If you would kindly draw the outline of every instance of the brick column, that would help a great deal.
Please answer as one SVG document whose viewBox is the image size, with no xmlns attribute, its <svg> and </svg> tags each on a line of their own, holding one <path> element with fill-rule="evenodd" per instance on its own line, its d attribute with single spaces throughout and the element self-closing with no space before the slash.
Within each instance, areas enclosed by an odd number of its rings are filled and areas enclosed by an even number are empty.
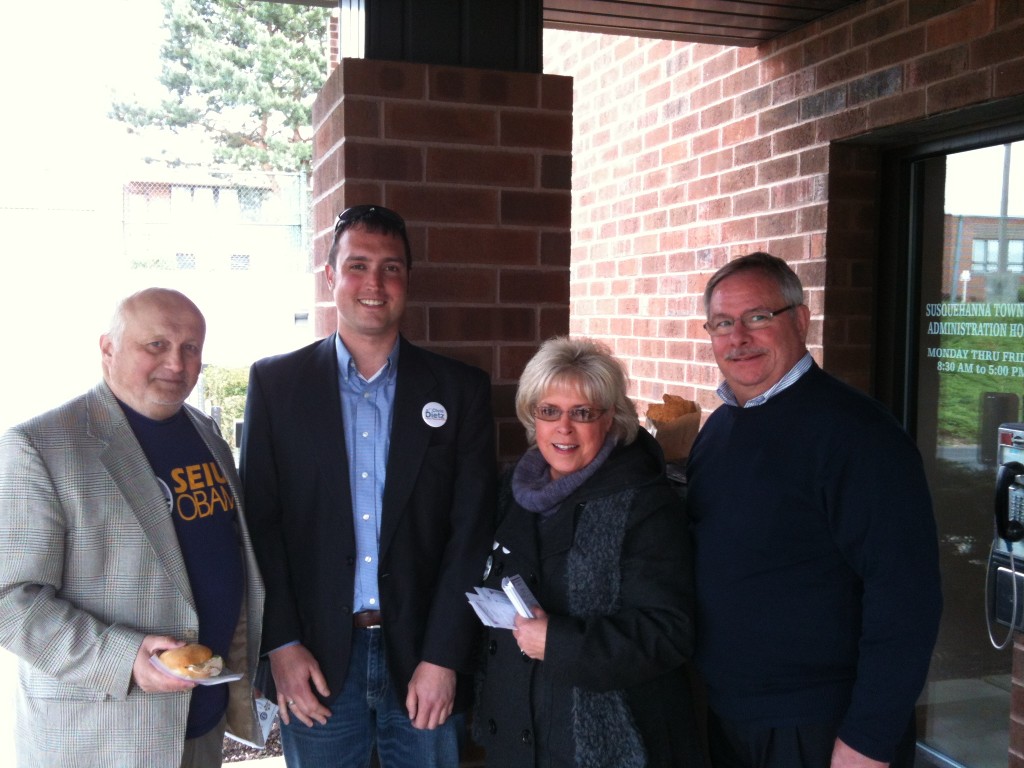
<svg viewBox="0 0 1024 768">
<path fill-rule="evenodd" d="M 500 459 L 515 458 L 524 447 L 522 428 L 514 418 L 513 395 L 523 365 L 544 338 L 568 331 L 573 84 L 569 77 L 345 58 L 329 78 L 314 104 L 314 257 L 320 271 L 329 249 L 335 215 L 349 205 L 376 202 L 396 210 L 406 219 L 413 251 L 410 297 L 403 332 L 411 341 L 479 366 L 493 376 Z M 334 304 L 322 278 L 317 283 L 316 333 L 326 335 L 335 329 Z"/>
</svg>

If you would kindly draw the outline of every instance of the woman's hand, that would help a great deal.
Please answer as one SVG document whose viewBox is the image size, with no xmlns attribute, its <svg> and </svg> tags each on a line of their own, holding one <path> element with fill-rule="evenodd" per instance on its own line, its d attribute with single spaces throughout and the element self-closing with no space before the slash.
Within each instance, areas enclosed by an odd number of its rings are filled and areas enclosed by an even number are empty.
<svg viewBox="0 0 1024 768">
<path fill-rule="evenodd" d="M 548 621 L 547 614 L 537 606 L 532 606 L 536 618 L 528 619 L 518 615 L 515 618 L 515 627 L 512 631 L 523 654 L 535 660 L 543 660 L 545 655 Z"/>
</svg>

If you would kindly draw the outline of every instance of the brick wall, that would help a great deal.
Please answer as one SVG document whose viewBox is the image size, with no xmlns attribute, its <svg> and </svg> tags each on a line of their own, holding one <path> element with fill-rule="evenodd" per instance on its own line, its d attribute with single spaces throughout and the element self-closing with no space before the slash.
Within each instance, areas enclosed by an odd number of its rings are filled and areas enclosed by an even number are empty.
<svg viewBox="0 0 1024 768">
<path fill-rule="evenodd" d="M 810 339 L 813 355 L 835 374 L 869 390 L 881 174 L 877 149 L 847 140 L 1024 94 L 1024 4 L 1016 0 L 866 0 L 757 48 L 734 48 L 547 30 L 544 76 L 346 59 L 325 86 L 315 106 L 316 261 L 323 264 L 334 215 L 347 205 L 375 198 L 407 216 L 415 255 L 407 336 L 481 366 L 494 376 L 502 457 L 518 455 L 523 432 L 512 416 L 511 401 L 519 371 L 540 340 L 567 329 L 606 340 L 629 367 L 640 409 L 668 392 L 694 399 L 710 411 L 719 377 L 704 331 L 700 295 L 710 274 L 733 256 L 764 249 L 788 259 L 804 280 L 813 317 Z M 1016 746 L 1024 743 L 1022 674 L 1015 674 L 1011 765 L 1024 765 Z M 321 284 L 316 326 L 321 334 L 333 329 L 333 307 Z"/>
<path fill-rule="evenodd" d="M 719 404 L 713 392 L 720 379 L 702 324 L 701 294 L 709 276 L 732 257 L 763 249 L 789 260 L 803 280 L 812 314 L 809 341 L 813 355 L 827 369 L 861 389 L 872 390 L 875 280 L 892 272 L 878 261 L 880 230 L 893 211 L 881 209 L 882 162 L 879 146 L 852 140 L 883 132 L 913 140 L 914 130 L 960 112 L 976 114 L 1004 99 L 1024 95 L 1024 2 L 999 0 L 866 0 L 759 47 L 735 48 L 547 30 L 545 34 L 545 71 L 574 77 L 573 201 L 570 331 L 603 339 L 627 364 L 639 410 L 670 392 L 698 401 L 707 413 Z M 1009 766 L 1024 767 L 1024 646 L 1015 644 Z"/>
<path fill-rule="evenodd" d="M 414 259 L 404 333 L 414 342 L 477 365 L 492 375 L 499 432 L 499 456 L 505 460 L 519 455 L 525 446 L 523 430 L 514 417 L 513 394 L 522 367 L 543 339 L 568 330 L 570 192 L 572 125 L 572 84 L 566 77 L 345 58 L 329 78 L 315 103 L 314 192 L 315 263 L 322 266 L 329 250 L 336 214 L 351 204 L 377 201 L 399 212 L 407 221 Z M 318 284 L 316 330 L 322 336 L 335 329 L 334 305 L 322 279 Z"/>
<path fill-rule="evenodd" d="M 327 74 L 329 75 L 337 66 L 340 61 L 340 15 L 337 9 L 332 9 L 328 22 L 328 53 Z"/>
<path fill-rule="evenodd" d="M 697 400 L 707 412 L 718 405 L 713 392 L 719 378 L 702 325 L 701 291 L 711 273 L 734 256 L 765 249 L 790 261 L 806 285 L 813 317 L 810 339 L 813 354 L 826 368 L 861 388 L 870 389 L 873 259 L 878 247 L 878 154 L 873 148 L 841 143 L 869 132 L 1024 93 L 1024 3 L 992 0 L 930 2 L 866 0 L 754 49 L 545 31 L 545 71 L 574 77 L 573 208 L 570 327 L 572 332 L 605 339 L 628 364 L 640 411 L 667 392 Z"/>
</svg>

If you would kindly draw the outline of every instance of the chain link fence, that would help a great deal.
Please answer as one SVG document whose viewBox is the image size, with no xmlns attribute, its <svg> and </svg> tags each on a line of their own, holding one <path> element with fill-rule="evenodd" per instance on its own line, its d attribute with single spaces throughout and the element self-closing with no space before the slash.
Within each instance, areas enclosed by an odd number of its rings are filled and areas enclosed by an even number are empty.
<svg viewBox="0 0 1024 768">
<path fill-rule="evenodd" d="M 159 174 L 146 178 L 126 181 L 123 186 L 123 234 L 124 254 L 131 268 L 140 269 L 217 272 L 278 271 L 285 269 L 309 271 L 310 248 L 309 243 L 310 199 L 307 176 L 297 173 L 217 172 L 189 171 Z"/>
<path fill-rule="evenodd" d="M 248 366 L 259 357 L 295 349 L 313 340 L 314 278 L 311 267 L 311 191 L 307 174 L 274 172 L 226 172 L 219 169 L 141 168 L 128 172 L 95 163 L 92 174 L 62 175 L 59 169 L 41 169 L 21 176 L 18 185 L 0 189 L 0 257 L 4 264 L 4 280 L 0 281 L 0 320 L 9 331 L 3 341 L 4 358 L 30 361 L 0 411 L 0 425 L 8 426 L 62 402 L 94 384 L 100 375 L 96 339 L 105 331 L 116 301 L 143 287 L 158 286 L 181 290 L 199 306 L 208 321 L 203 363 L 226 371 L 207 395 L 206 381 L 200 381 L 190 402 L 209 412 L 218 407 L 226 440 L 232 442 L 239 399 L 237 380 L 244 382 Z M 59 362 L 47 350 L 54 339 L 61 339 Z"/>
</svg>

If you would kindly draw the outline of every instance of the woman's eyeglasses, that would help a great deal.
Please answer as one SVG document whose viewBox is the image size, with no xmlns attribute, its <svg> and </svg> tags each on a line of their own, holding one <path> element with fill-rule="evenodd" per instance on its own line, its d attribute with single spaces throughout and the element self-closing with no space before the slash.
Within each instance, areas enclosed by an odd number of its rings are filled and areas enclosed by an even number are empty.
<svg viewBox="0 0 1024 768">
<path fill-rule="evenodd" d="M 565 411 L 557 406 L 541 404 L 533 407 L 533 414 L 535 418 L 543 421 L 552 422 L 560 420 L 564 412 L 568 414 L 570 421 L 581 423 L 590 423 L 600 419 L 609 409 L 596 408 L 587 406 L 579 406 L 571 408 Z"/>
</svg>

